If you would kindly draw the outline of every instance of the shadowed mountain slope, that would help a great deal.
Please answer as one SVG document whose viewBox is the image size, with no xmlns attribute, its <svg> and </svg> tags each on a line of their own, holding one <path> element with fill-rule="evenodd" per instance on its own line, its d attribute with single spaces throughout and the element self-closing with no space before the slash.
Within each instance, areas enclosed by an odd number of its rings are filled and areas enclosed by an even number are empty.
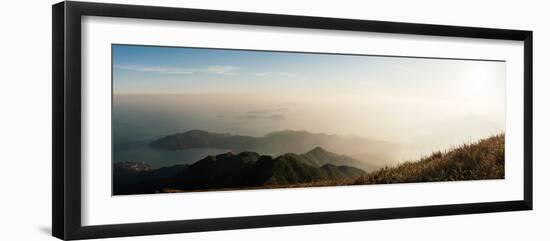
<svg viewBox="0 0 550 241">
<path fill-rule="evenodd" d="M 238 154 L 228 153 L 212 156 L 208 156 L 191 165 L 167 167 L 153 170 L 148 165 L 141 163 L 117 163 L 114 168 L 115 184 L 114 194 L 149 193 L 154 193 L 164 189 L 193 190 L 223 189 L 232 188 L 247 188 L 295 184 L 343 178 L 352 178 L 367 174 L 364 170 L 350 166 L 334 164 L 339 163 L 343 160 L 354 160 L 343 155 L 337 155 L 318 147 L 309 152 L 301 155 L 290 153 L 274 158 L 270 156 L 261 156 L 254 152 L 242 152 Z"/>
</svg>

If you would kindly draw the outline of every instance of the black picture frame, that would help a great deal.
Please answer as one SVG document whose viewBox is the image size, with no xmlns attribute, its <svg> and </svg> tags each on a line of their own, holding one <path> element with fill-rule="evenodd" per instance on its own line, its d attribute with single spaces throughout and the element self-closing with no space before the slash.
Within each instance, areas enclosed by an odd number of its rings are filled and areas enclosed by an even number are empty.
<svg viewBox="0 0 550 241">
<path fill-rule="evenodd" d="M 532 99 L 532 67 L 533 35 L 532 31 L 498 29 L 406 23 L 271 14 L 175 8 L 81 2 L 59 2 L 52 6 L 53 39 L 52 43 L 53 115 L 53 142 L 52 170 L 53 180 L 52 211 L 52 232 L 55 237 L 65 240 L 174 233 L 300 225 L 358 221 L 436 216 L 511 211 L 532 210 L 533 199 L 532 186 Z M 82 226 L 81 221 L 81 85 L 81 20 L 82 16 L 96 16 L 167 20 L 269 26 L 358 31 L 436 36 L 465 37 L 471 38 L 524 41 L 524 190 L 523 199 L 497 202 L 473 203 L 412 207 L 289 214 L 156 222 L 141 222 L 136 219 L 136 223 L 92 226 Z"/>
</svg>

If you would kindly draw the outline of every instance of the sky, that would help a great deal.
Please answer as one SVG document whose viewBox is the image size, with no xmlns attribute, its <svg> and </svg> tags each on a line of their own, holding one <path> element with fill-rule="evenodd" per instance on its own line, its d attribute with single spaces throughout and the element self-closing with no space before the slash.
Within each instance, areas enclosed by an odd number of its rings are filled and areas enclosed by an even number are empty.
<svg viewBox="0 0 550 241">
<path fill-rule="evenodd" d="M 505 62 L 464 60 L 324 54 L 172 47 L 113 45 L 113 90 L 115 101 L 114 117 L 139 129 L 158 129 L 158 135 L 195 129 L 260 136 L 273 131 L 291 129 L 332 134 L 361 136 L 418 146 L 424 150 L 442 148 L 474 140 L 504 131 L 505 125 Z"/>
<path fill-rule="evenodd" d="M 363 56 L 279 52 L 189 48 L 133 46 L 124 45 L 113 45 L 114 93 L 177 93 L 269 91 L 276 89 L 283 89 L 289 91 L 332 91 L 338 88 L 363 92 L 367 88 L 395 91 L 409 91 L 428 90 L 455 85 L 461 87 L 460 91 L 477 91 L 485 94 L 498 95 L 503 93 L 503 62 L 451 60 Z"/>
</svg>

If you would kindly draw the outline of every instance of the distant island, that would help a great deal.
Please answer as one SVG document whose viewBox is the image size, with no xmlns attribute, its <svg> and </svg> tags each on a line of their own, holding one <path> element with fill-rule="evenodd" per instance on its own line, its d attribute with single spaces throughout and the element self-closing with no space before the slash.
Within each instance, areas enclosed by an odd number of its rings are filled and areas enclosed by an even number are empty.
<svg viewBox="0 0 550 241">
<path fill-rule="evenodd" d="M 149 144 L 152 148 L 160 150 L 181 150 L 195 148 L 214 148 L 231 150 L 235 152 L 250 151 L 277 156 L 287 153 L 304 153 L 309 151 L 315 147 L 322 147 L 329 150 L 340 153 L 344 153 L 353 158 L 335 158 L 342 161 L 334 163 L 336 165 L 349 165 L 358 167 L 367 171 L 372 171 L 381 168 L 386 161 L 392 158 L 390 154 L 398 148 L 396 144 L 390 142 L 368 138 L 356 137 L 349 137 L 304 131 L 288 130 L 273 132 L 261 137 L 256 137 L 240 135 L 234 135 L 226 133 L 217 133 L 200 130 L 192 130 L 186 132 L 166 136 L 153 141 Z"/>
<path fill-rule="evenodd" d="M 189 165 L 177 165 L 155 169 L 144 163 L 126 161 L 114 163 L 113 174 L 113 194 L 118 195 L 219 190 L 298 187 L 377 184 L 444 181 L 497 179 L 504 178 L 504 134 L 481 140 L 473 144 L 463 145 L 445 152 L 436 152 L 422 160 L 408 162 L 392 167 L 387 167 L 367 171 L 359 167 L 363 162 L 347 156 L 327 151 L 324 147 L 318 146 L 302 154 L 286 153 L 279 155 L 264 155 L 251 151 L 244 151 L 237 153 L 229 152 L 217 155 L 210 155 Z M 259 138 L 210 133 L 201 131 L 193 131 L 162 138 L 151 143 L 152 147 L 170 149 L 197 147 L 220 147 L 237 149 L 256 148 L 266 148 L 264 140 L 270 136 Z M 274 145 L 269 148 L 280 148 L 284 145 Z"/>
</svg>

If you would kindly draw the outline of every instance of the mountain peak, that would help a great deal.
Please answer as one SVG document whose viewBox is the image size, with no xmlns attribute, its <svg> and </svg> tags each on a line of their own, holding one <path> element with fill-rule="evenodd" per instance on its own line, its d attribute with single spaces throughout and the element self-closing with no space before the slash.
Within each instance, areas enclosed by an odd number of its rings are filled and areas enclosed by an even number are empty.
<svg viewBox="0 0 550 241">
<path fill-rule="evenodd" d="M 214 159 L 216 160 L 229 158 L 235 155 L 231 152 L 225 152 L 227 153 L 223 153 L 215 155 L 215 158 Z"/>
<path fill-rule="evenodd" d="M 190 130 L 183 133 L 183 134 L 194 135 L 207 134 L 211 134 L 208 132 L 203 130 L 197 129 L 192 129 L 194 130 Z"/>
<path fill-rule="evenodd" d="M 328 151 L 319 146 L 316 146 L 316 147 L 309 151 L 308 153 L 324 153 L 328 152 Z"/>
</svg>

